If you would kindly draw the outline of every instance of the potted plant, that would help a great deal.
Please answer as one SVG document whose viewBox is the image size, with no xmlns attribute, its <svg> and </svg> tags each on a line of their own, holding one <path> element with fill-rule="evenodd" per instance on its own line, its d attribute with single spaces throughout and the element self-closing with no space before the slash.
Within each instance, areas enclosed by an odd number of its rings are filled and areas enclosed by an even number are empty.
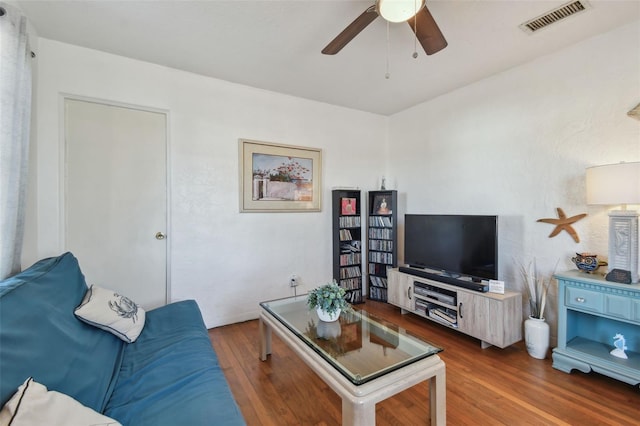
<svg viewBox="0 0 640 426">
<path fill-rule="evenodd" d="M 322 321 L 330 322 L 338 319 L 341 311 L 347 309 L 351 306 L 345 299 L 346 290 L 340 286 L 334 281 L 313 289 L 308 295 L 307 304 L 310 309 L 316 309 L 319 319 Z"/>
<path fill-rule="evenodd" d="M 525 339 L 526 348 L 530 356 L 539 359 L 544 359 L 546 355 L 549 345 L 549 325 L 545 322 L 544 313 L 546 305 L 548 291 L 552 281 L 552 275 L 546 279 L 539 277 L 534 259 L 527 268 L 521 265 L 521 270 L 525 284 L 525 290 L 529 302 L 530 314 L 524 325 Z"/>
</svg>

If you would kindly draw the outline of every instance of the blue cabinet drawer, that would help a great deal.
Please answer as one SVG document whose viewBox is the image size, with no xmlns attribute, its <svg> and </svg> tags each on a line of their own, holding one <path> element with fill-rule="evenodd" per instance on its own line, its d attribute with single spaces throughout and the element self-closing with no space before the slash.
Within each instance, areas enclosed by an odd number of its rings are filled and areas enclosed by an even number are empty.
<svg viewBox="0 0 640 426">
<path fill-rule="evenodd" d="M 611 317 L 619 318 L 629 320 L 633 320 L 633 300 L 629 297 L 614 295 L 606 295 L 605 300 L 604 313 Z"/>
<path fill-rule="evenodd" d="M 633 301 L 632 312 L 632 320 L 639 323 L 640 325 L 640 300 L 635 300 Z"/>
<path fill-rule="evenodd" d="M 594 291 L 586 290 L 582 288 L 578 288 L 567 286 L 565 296 L 565 305 L 583 310 L 601 313 L 604 311 L 604 294 Z"/>
</svg>

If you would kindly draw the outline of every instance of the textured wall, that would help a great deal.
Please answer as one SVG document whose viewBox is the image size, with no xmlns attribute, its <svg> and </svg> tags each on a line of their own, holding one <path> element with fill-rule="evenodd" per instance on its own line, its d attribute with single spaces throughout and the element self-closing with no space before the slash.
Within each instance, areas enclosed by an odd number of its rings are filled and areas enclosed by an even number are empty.
<svg viewBox="0 0 640 426">
<path fill-rule="evenodd" d="M 168 110 L 170 126 L 170 206 L 171 300 L 194 298 L 199 302 L 208 327 L 257 317 L 258 302 L 290 295 L 289 276 L 295 272 L 302 281 L 301 292 L 331 279 L 331 187 L 342 185 L 374 188 L 384 166 L 384 157 L 379 152 L 386 142 L 387 118 L 247 87 L 57 42 L 40 39 L 40 71 L 38 100 L 37 177 L 37 210 L 38 250 L 29 254 L 27 263 L 38 258 L 57 254 L 63 250 L 62 199 L 63 160 L 61 92 L 76 95 Z M 238 138 L 251 139 L 320 148 L 323 152 L 323 200 L 321 213 L 239 213 Z"/>
<path fill-rule="evenodd" d="M 558 258 L 561 270 L 572 266 L 568 260 L 575 251 L 606 253 L 606 209 L 585 205 L 584 170 L 588 165 L 640 160 L 640 124 L 625 115 L 640 99 L 640 27 L 635 23 L 466 87 L 388 118 L 272 93 L 47 40 L 40 38 L 37 116 L 36 182 L 37 198 L 30 208 L 36 215 L 37 247 L 25 256 L 27 262 L 63 251 L 61 210 L 62 192 L 61 92 L 168 110 L 170 119 L 171 285 L 173 300 L 195 298 L 201 306 L 208 327 L 255 317 L 258 301 L 289 295 L 288 276 L 297 272 L 304 285 L 300 292 L 331 277 L 330 188 L 342 184 L 374 190 L 383 171 L 390 177 L 389 185 L 398 188 L 403 209 L 412 213 L 464 213 L 495 214 L 502 216 L 500 274 L 510 287 L 518 286 L 517 267 L 536 258 L 542 273 L 549 274 Z M 238 214 L 238 137 L 321 148 L 323 152 L 323 210 L 319 213 L 277 214 Z M 534 222 L 541 217 L 555 217 L 555 207 L 563 207 L 567 214 L 590 213 L 575 226 L 583 241 L 576 245 L 566 233 L 548 240 L 552 226 Z"/>
<path fill-rule="evenodd" d="M 458 90 L 393 116 L 390 121 L 390 143 L 394 148 L 390 156 L 389 167 L 409 213 L 500 214 L 500 275 L 512 289 L 522 285 L 518 268 L 536 259 L 540 273 L 550 275 L 557 261 L 559 271 L 574 267 L 569 259 L 576 252 L 590 251 L 607 257 L 607 218 L 605 207 L 586 205 L 584 178 L 587 166 L 625 161 L 640 161 L 640 122 L 627 116 L 627 112 L 640 101 L 640 24 L 636 22 Z M 562 207 L 568 216 L 586 212 L 590 215 L 574 226 L 582 240 L 577 245 L 565 231 L 550 240 L 553 225 L 535 222 L 538 218 L 556 217 L 555 207 Z M 554 302 L 547 311 L 547 317 L 555 318 Z"/>
</svg>

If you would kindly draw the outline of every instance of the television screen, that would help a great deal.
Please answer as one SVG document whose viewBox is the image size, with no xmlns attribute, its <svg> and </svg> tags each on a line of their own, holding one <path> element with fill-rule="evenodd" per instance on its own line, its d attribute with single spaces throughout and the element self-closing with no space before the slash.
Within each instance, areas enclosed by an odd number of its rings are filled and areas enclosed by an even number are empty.
<svg viewBox="0 0 640 426">
<path fill-rule="evenodd" d="M 461 215 L 437 215 L 405 214 L 405 263 L 412 267 L 432 269 L 443 272 L 453 277 L 464 276 L 485 279 L 498 279 L 497 216 Z"/>
</svg>

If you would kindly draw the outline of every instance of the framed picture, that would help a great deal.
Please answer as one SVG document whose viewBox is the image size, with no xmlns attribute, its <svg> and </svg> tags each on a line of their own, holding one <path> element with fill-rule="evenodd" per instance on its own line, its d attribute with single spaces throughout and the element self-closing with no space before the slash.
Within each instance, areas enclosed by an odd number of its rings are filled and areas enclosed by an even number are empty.
<svg viewBox="0 0 640 426">
<path fill-rule="evenodd" d="M 391 215 L 393 207 L 391 201 L 391 196 L 383 195 L 375 195 L 371 214 L 382 215 Z"/>
<path fill-rule="evenodd" d="M 239 144 L 240 194 L 240 212 L 316 212 L 321 211 L 321 150 L 319 149 L 240 139 Z"/>
<path fill-rule="evenodd" d="M 356 206 L 356 198 L 342 198 L 341 201 L 341 214 L 344 215 L 355 215 L 357 211 Z"/>
</svg>

